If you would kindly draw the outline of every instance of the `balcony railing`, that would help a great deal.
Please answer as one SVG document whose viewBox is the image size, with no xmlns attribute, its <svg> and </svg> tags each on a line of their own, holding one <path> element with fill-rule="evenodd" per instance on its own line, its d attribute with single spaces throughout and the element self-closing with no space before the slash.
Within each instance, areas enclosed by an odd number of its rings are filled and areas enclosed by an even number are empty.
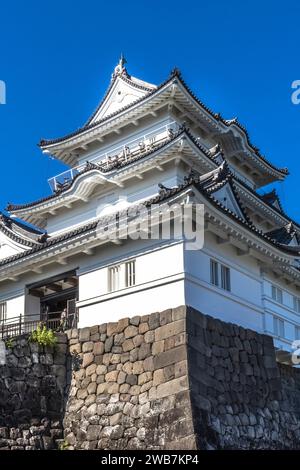
<svg viewBox="0 0 300 470">
<path fill-rule="evenodd" d="M 114 148 L 109 152 L 103 152 L 88 160 L 88 164 L 97 164 L 97 165 L 109 168 L 111 163 L 117 160 L 125 161 L 129 160 L 138 153 L 149 150 L 170 137 L 178 130 L 178 124 L 174 121 L 148 133 L 141 137 L 132 140 L 123 145 Z M 48 182 L 53 192 L 56 192 L 69 185 L 75 176 L 82 172 L 86 167 L 87 161 L 77 166 L 49 179 Z"/>
<path fill-rule="evenodd" d="M 47 318 L 43 319 L 41 314 L 27 315 L 21 315 L 13 317 L 5 321 L 0 323 L 0 338 L 4 340 L 17 337 L 24 334 L 28 334 L 32 333 L 36 329 L 38 325 L 43 326 L 45 325 L 48 329 L 52 329 L 54 331 L 63 331 L 68 329 L 77 327 L 78 319 L 78 312 L 68 316 L 63 322 L 59 317 L 61 312 L 51 312 L 51 315 L 56 316 L 53 318 Z"/>
</svg>

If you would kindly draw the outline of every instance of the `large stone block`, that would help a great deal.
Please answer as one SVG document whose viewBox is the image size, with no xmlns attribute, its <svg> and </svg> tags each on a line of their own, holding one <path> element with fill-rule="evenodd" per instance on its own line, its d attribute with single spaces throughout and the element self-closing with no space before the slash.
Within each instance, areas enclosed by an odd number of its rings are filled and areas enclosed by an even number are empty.
<svg viewBox="0 0 300 470">
<path fill-rule="evenodd" d="M 137 327 L 133 325 L 129 325 L 129 326 L 125 328 L 124 333 L 126 339 L 131 338 L 137 335 L 138 333 L 138 329 Z"/>
<path fill-rule="evenodd" d="M 95 356 L 99 355 L 103 355 L 104 351 L 104 343 L 102 342 L 98 342 L 98 341 L 93 344 L 93 353 Z"/>
<path fill-rule="evenodd" d="M 83 359 L 82 366 L 85 368 L 91 364 L 93 362 L 94 358 L 94 354 L 90 352 L 88 353 L 83 354 Z"/>
<path fill-rule="evenodd" d="M 156 399 L 158 399 L 169 396 L 174 395 L 178 393 L 188 389 L 189 387 L 188 378 L 186 377 L 181 377 L 172 380 L 168 382 L 158 385 L 156 391 Z"/>
<path fill-rule="evenodd" d="M 143 360 L 151 355 L 151 345 L 148 343 L 142 343 L 140 347 L 138 349 L 138 358 L 139 360 Z"/>
<path fill-rule="evenodd" d="M 89 341 L 90 337 L 90 328 L 86 327 L 88 328 L 83 328 L 79 330 L 79 340 L 80 342 L 84 342 Z"/>
<path fill-rule="evenodd" d="M 88 352 L 89 352 L 93 351 L 94 345 L 95 344 L 91 341 L 87 341 L 89 342 L 84 342 L 82 345 L 82 351 L 83 353 Z"/>
<path fill-rule="evenodd" d="M 178 334 L 184 332 L 185 330 L 185 321 L 183 320 L 178 320 L 178 321 L 171 323 L 169 323 L 156 329 L 155 332 L 155 341 L 160 341 Z"/>
<path fill-rule="evenodd" d="M 168 351 L 163 352 L 154 357 L 154 369 L 159 369 L 167 366 L 173 364 L 177 363 L 183 360 L 187 359 L 187 350 L 185 346 L 180 346 L 178 347 Z"/>
<path fill-rule="evenodd" d="M 128 352 L 135 348 L 135 346 L 131 338 L 129 339 L 127 339 L 123 342 L 122 347 L 124 352 Z"/>
</svg>

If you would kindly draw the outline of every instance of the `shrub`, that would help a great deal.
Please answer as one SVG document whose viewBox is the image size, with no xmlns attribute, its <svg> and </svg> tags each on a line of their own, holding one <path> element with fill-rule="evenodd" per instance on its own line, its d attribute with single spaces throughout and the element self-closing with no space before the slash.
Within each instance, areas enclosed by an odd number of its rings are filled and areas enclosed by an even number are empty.
<svg viewBox="0 0 300 470">
<path fill-rule="evenodd" d="M 68 441 L 67 443 L 66 438 L 64 441 L 60 443 L 59 448 L 59 450 L 68 450 L 69 446 Z"/>
<path fill-rule="evenodd" d="M 6 349 L 12 349 L 14 347 L 14 343 L 12 338 L 8 338 L 5 342 Z"/>
<path fill-rule="evenodd" d="M 49 329 L 44 325 L 45 326 L 38 325 L 36 330 L 34 330 L 31 334 L 28 341 L 37 343 L 42 346 L 56 346 L 57 340 L 57 339 L 53 330 Z"/>
</svg>

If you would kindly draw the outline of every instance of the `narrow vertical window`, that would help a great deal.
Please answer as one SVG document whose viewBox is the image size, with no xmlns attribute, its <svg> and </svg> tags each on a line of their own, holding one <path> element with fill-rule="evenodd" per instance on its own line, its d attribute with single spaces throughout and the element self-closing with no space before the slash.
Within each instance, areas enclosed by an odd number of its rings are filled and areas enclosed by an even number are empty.
<svg viewBox="0 0 300 470">
<path fill-rule="evenodd" d="M 298 297 L 294 296 L 293 299 L 294 306 L 294 310 L 298 313 L 300 313 L 300 299 Z"/>
<path fill-rule="evenodd" d="M 230 269 L 227 267 L 223 265 L 221 265 L 221 287 L 225 290 L 229 291 L 231 290 L 230 273 Z"/>
<path fill-rule="evenodd" d="M 278 322 L 278 318 L 277 317 L 273 317 L 273 331 L 275 336 L 278 336 L 279 330 Z"/>
<path fill-rule="evenodd" d="M 136 282 L 135 277 L 136 279 L 136 264 L 134 259 L 133 261 L 132 261 L 125 263 L 125 286 L 128 287 L 134 286 Z"/>
<path fill-rule="evenodd" d="M 285 332 L 284 321 L 281 319 L 277 317 L 273 317 L 273 329 L 274 335 L 280 337 L 284 338 L 285 336 Z"/>
<path fill-rule="evenodd" d="M 283 293 L 281 289 L 277 288 L 277 301 L 282 304 L 283 302 Z"/>
<path fill-rule="evenodd" d="M 217 286 L 219 285 L 218 276 L 218 263 L 215 261 L 211 259 L 210 262 L 210 280 L 211 284 Z"/>
<path fill-rule="evenodd" d="M 285 333 L 284 322 L 283 320 L 279 319 L 279 336 L 283 338 L 285 337 Z"/>
<path fill-rule="evenodd" d="M 279 288 L 273 285 L 272 286 L 272 296 L 273 300 L 277 301 L 279 303 L 283 304 L 283 291 Z"/>
<path fill-rule="evenodd" d="M 299 326 L 295 326 L 295 340 L 300 340 L 300 328 Z"/>
<path fill-rule="evenodd" d="M 119 280 L 120 274 L 120 266 L 114 266 L 110 268 L 109 269 L 109 291 L 112 292 L 118 290 L 120 286 L 120 278 Z"/>
<path fill-rule="evenodd" d="M 0 305 L 0 322 L 5 322 L 7 319 L 7 302 L 1 302 Z"/>
</svg>

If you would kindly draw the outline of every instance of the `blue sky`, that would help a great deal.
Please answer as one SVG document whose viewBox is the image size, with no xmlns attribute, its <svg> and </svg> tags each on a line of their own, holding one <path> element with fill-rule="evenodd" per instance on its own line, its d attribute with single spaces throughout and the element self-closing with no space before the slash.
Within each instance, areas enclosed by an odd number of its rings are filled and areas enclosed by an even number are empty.
<svg viewBox="0 0 300 470">
<path fill-rule="evenodd" d="M 37 145 L 40 139 L 59 137 L 80 127 L 94 110 L 108 85 L 111 73 L 122 51 L 126 55 L 128 72 L 138 77 L 157 84 L 164 80 L 174 66 L 180 67 L 186 82 L 207 105 L 227 118 L 237 117 L 247 127 L 252 142 L 276 165 L 289 167 L 291 175 L 285 183 L 276 184 L 284 207 L 291 217 L 300 221 L 298 202 L 300 195 L 299 173 L 300 165 L 300 107 L 291 103 L 291 83 L 300 78 L 299 61 L 300 28 L 299 23 L 300 6 L 297 2 L 221 0 L 212 1 L 192 0 L 113 1 L 109 2 L 90 0 L 85 1 L 55 0 L 40 2 L 31 0 L 13 1 L 1 4 L 0 49 L 0 79 L 5 81 L 7 88 L 7 105 L 0 105 L 0 135 L 1 177 L 0 210 L 9 202 L 24 203 L 44 196 L 51 192 L 46 179 L 62 171 L 65 167 L 41 153 Z"/>
</svg>

